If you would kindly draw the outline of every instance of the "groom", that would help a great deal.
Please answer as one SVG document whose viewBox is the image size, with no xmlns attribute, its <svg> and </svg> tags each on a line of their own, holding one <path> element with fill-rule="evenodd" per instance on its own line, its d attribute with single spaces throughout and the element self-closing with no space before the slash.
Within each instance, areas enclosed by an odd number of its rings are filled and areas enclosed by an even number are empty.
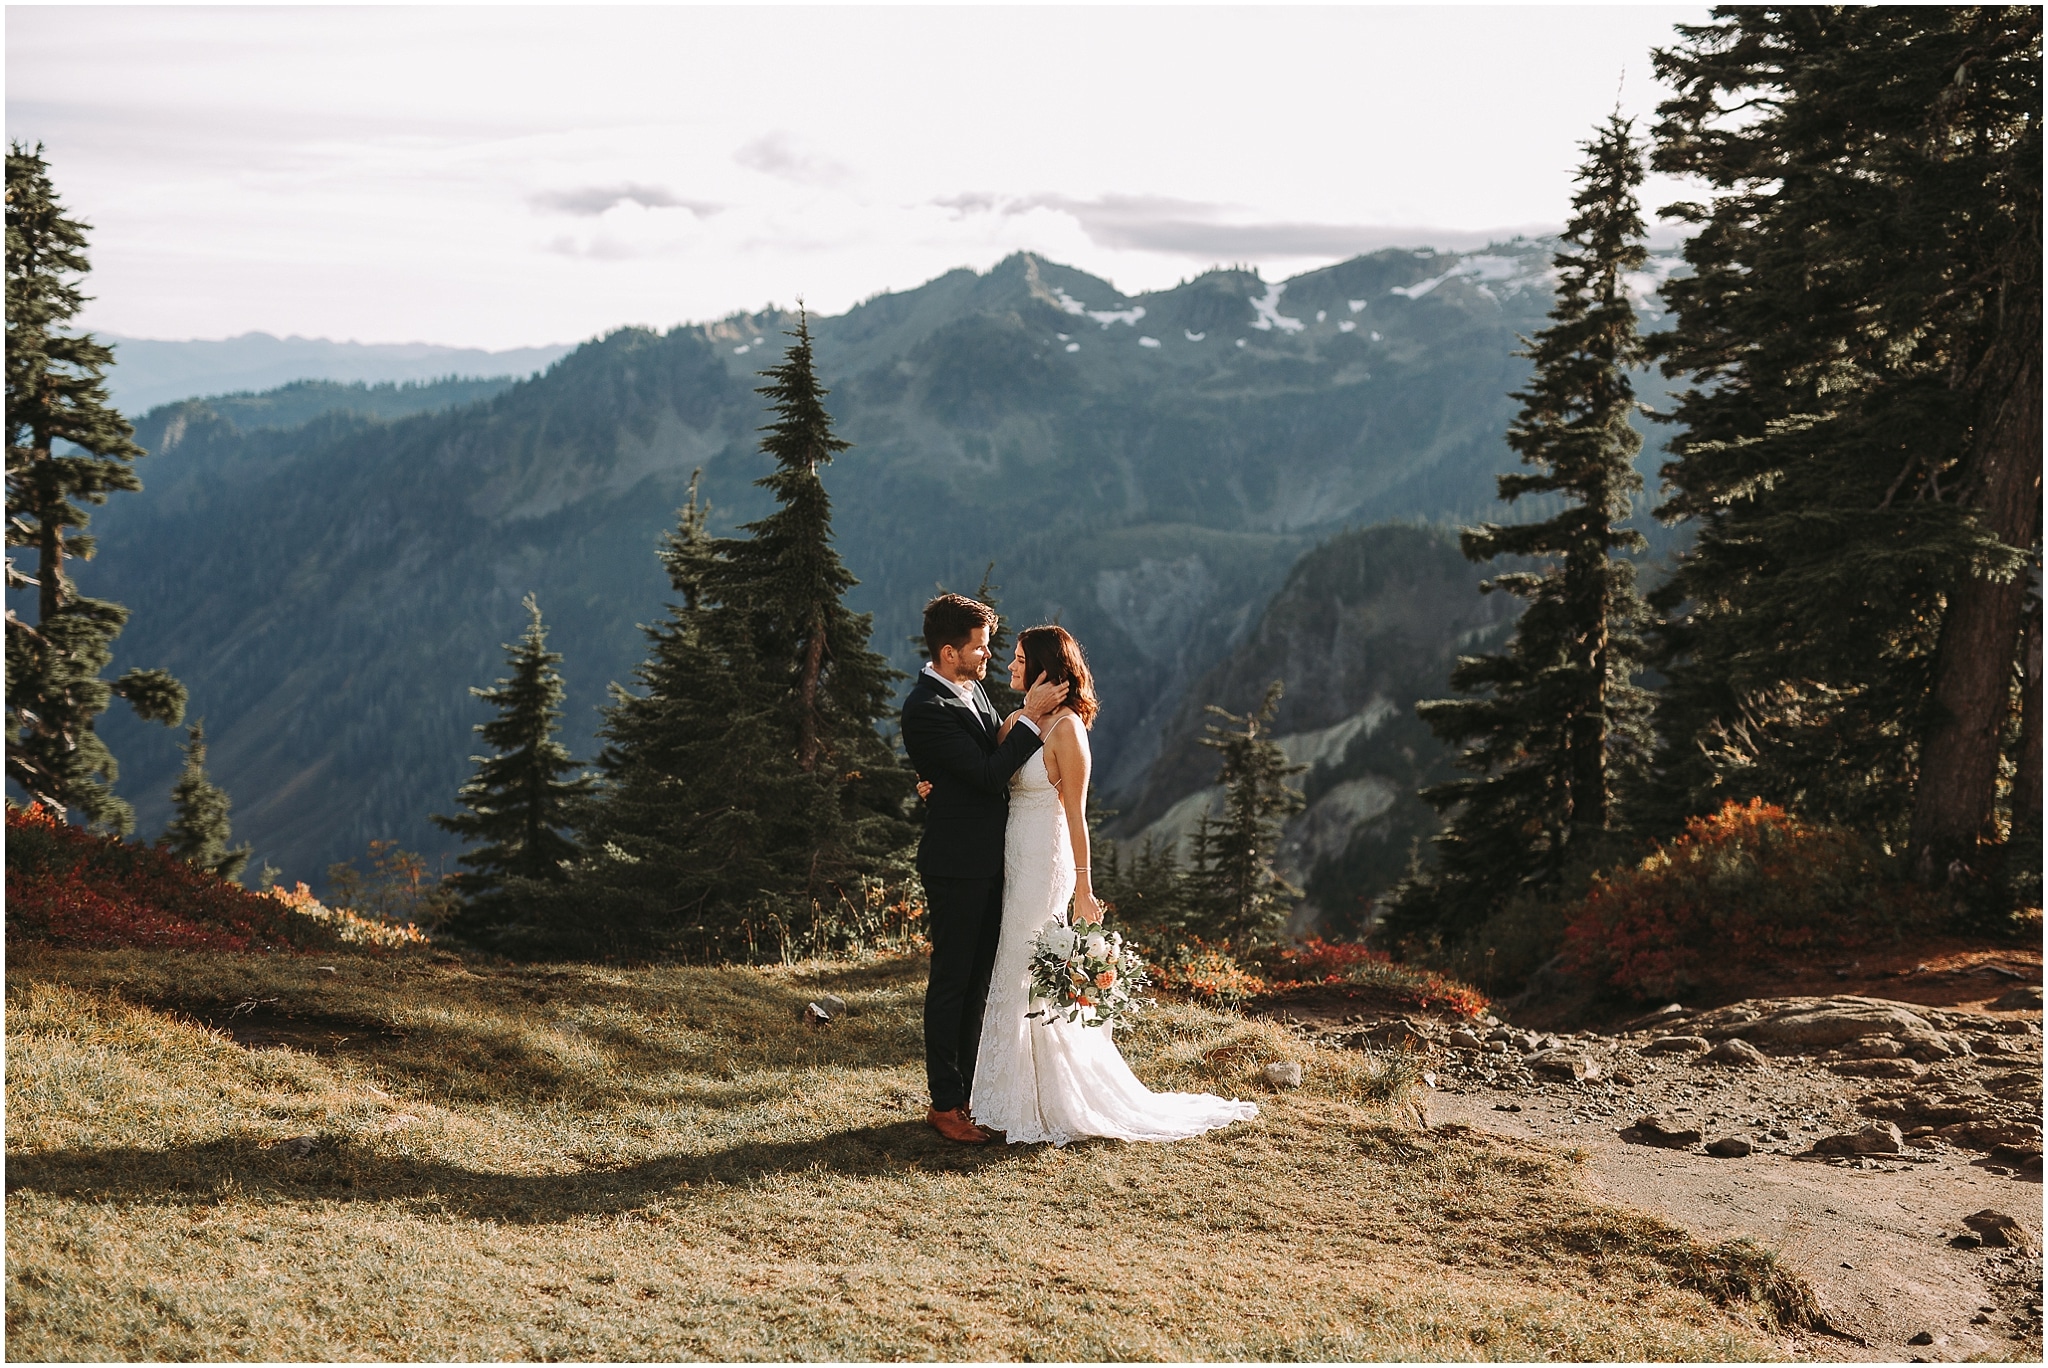
<svg viewBox="0 0 2048 1368">
<path fill-rule="evenodd" d="M 984 1144 L 991 1136 L 973 1123 L 967 1107 L 1001 923 L 1005 833 L 1009 778 L 1042 746 L 1038 725 L 1063 702 L 1068 684 L 1039 681 L 1025 695 L 1023 718 L 998 745 L 1000 720 L 979 684 L 991 657 L 989 638 L 998 621 L 993 610 L 976 600 L 948 593 L 931 600 L 924 609 L 924 635 L 930 659 L 917 678 L 900 714 L 903 740 L 915 771 L 932 785 L 916 863 L 927 895 L 932 956 L 923 1020 L 931 1103 L 927 1121 L 949 1140 Z"/>
</svg>

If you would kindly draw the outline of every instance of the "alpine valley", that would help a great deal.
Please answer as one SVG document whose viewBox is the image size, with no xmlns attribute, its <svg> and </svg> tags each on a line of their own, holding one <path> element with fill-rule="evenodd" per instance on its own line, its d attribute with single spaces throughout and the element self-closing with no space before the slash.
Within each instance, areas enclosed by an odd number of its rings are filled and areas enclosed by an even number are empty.
<svg viewBox="0 0 2048 1368">
<path fill-rule="evenodd" d="M 909 671 L 921 605 L 937 586 L 973 592 L 990 563 L 1011 625 L 1060 620 L 1087 645 L 1105 704 L 1095 737 L 1100 793 L 1117 832 L 1171 835 L 1189 822 L 1211 777 L 1195 740 L 1208 701 L 1243 709 L 1276 676 L 1291 692 L 1281 715 L 1316 800 L 1291 831 L 1287 858 L 1328 903 L 1397 873 L 1422 819 L 1399 799 L 1440 757 L 1411 704 L 1441 691 L 1453 655 L 1499 630 L 1508 612 L 1456 552 L 1455 525 L 1505 516 L 1493 480 L 1515 462 L 1502 438 L 1527 366 L 1515 353 L 1550 308 L 1549 241 L 1515 240 L 1474 253 L 1385 250 L 1275 283 L 1246 270 L 1213 270 L 1167 291 L 1125 297 L 1105 281 L 1028 254 L 811 320 L 836 428 L 855 445 L 826 470 L 838 544 L 879 647 Z M 629 678 L 669 589 L 654 550 L 698 469 L 720 530 L 765 512 L 756 371 L 776 360 L 793 314 L 773 309 L 660 333 L 629 327 L 582 345 L 533 378 L 376 385 L 303 382 L 265 393 L 174 401 L 137 418 L 145 489 L 94 512 L 100 550 L 80 584 L 133 610 L 115 666 L 164 666 L 186 683 L 210 741 L 210 771 L 233 797 L 236 835 L 291 878 L 309 879 L 382 837 L 437 858 L 454 852 L 427 815 L 451 809 L 483 711 L 467 690 L 495 679 L 535 592 L 570 684 L 564 741 L 589 756 L 606 687 Z M 180 736 L 113 711 L 102 722 L 143 835 L 165 823 Z M 1652 327 L 1657 280 L 1676 260 L 1662 255 L 1632 284 Z M 1662 459 L 1654 428 L 1642 469 Z"/>
</svg>

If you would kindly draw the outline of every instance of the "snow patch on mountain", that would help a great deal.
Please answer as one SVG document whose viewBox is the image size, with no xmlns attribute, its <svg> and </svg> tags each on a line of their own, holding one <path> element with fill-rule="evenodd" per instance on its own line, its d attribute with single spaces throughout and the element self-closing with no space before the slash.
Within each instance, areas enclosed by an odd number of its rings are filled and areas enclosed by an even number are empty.
<svg viewBox="0 0 2048 1368">
<path fill-rule="evenodd" d="M 1266 295 L 1262 298 L 1249 301 L 1255 313 L 1255 319 L 1251 325 L 1255 330 L 1270 331 L 1276 329 L 1289 333 L 1301 331 L 1306 326 L 1302 320 L 1282 315 L 1278 310 L 1279 301 L 1286 288 L 1285 282 L 1270 284 Z"/>
<path fill-rule="evenodd" d="M 1105 329 L 1115 323 L 1133 326 L 1147 314 L 1143 305 L 1121 310 L 1090 310 L 1080 301 L 1073 298 L 1062 289 L 1055 288 L 1054 295 L 1061 308 L 1067 313 L 1088 318 L 1096 322 Z"/>
<path fill-rule="evenodd" d="M 1392 287 L 1388 293 L 1412 299 L 1420 299 L 1448 281 L 1459 278 L 1475 280 L 1479 293 L 1493 299 L 1500 298 L 1487 284 L 1499 283 L 1506 294 L 1513 295 L 1532 285 L 1549 282 L 1548 270 L 1529 271 L 1529 258 L 1482 253 L 1464 257 L 1443 273 L 1408 286 Z"/>
</svg>

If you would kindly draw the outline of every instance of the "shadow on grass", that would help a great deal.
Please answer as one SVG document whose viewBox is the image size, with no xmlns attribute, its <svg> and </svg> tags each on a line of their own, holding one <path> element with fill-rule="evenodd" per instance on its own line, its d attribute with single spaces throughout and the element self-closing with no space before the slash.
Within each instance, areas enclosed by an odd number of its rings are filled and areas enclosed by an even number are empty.
<svg viewBox="0 0 2048 1368">
<path fill-rule="evenodd" d="M 635 1211 L 699 1188 L 740 1187 L 769 1176 L 811 1173 L 852 1177 L 886 1177 L 919 1171 L 971 1173 L 1022 1160 L 1041 1146 L 995 1144 L 967 1148 L 941 1139 L 920 1120 L 851 1129 L 807 1141 L 746 1143 L 704 1155 L 681 1154 L 567 1174 L 541 1175 L 484 1173 L 424 1158 L 380 1154 L 345 1137 L 321 1137 L 310 1154 L 300 1157 L 247 1140 L 229 1139 L 163 1150 L 116 1148 L 9 1155 L 5 1179 L 7 1193 L 29 1191 L 94 1202 L 206 1204 L 231 1184 L 243 1197 L 259 1192 L 283 1201 L 360 1201 L 421 1203 L 460 1215 L 518 1223 L 539 1223 Z"/>
<path fill-rule="evenodd" d="M 287 1049 L 325 1057 L 343 1054 L 390 1071 L 421 1095 L 493 1102 L 509 1091 L 612 1102 L 623 1084 L 684 1073 L 720 1074 L 730 1070 L 832 1067 L 890 1069 L 923 1062 L 913 1003 L 887 1015 L 865 1009 L 822 1029 L 800 1023 L 805 1005 L 830 987 L 858 991 L 837 979 L 856 976 L 869 966 L 855 966 L 846 974 L 819 974 L 815 983 L 751 979 L 738 994 L 724 983 L 679 983 L 666 993 L 626 990 L 558 970 L 537 979 L 574 982 L 576 991 L 546 996 L 539 1013 L 518 984 L 429 984 L 409 997 L 392 984 L 290 987 L 253 976 L 247 987 L 223 995 L 215 982 L 182 993 L 175 985 L 101 985 L 138 1006 L 220 1031 L 248 1050 Z M 902 967 L 887 962 L 872 968 L 893 982 L 903 979 Z M 447 1016 L 423 1022 L 413 1012 L 420 1007 L 444 1007 Z M 586 1047 L 602 1053 L 601 1065 L 575 1056 Z M 679 997 L 695 1020 L 674 1021 Z M 606 1011 L 639 1012 L 639 1017 L 620 1020 Z M 690 987 L 711 988 L 690 998 Z"/>
</svg>

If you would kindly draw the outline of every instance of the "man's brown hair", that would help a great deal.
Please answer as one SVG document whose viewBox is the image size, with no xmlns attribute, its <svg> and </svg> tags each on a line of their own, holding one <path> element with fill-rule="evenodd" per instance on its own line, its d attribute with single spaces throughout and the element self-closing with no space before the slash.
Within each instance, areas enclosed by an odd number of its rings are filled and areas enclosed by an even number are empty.
<svg viewBox="0 0 2048 1368">
<path fill-rule="evenodd" d="M 998 622 L 997 614 L 983 602 L 955 593 L 944 593 L 929 601 L 924 608 L 923 625 L 925 643 L 931 660 L 936 666 L 942 646 L 964 647 L 975 629 L 985 627 L 993 634 Z"/>
</svg>

